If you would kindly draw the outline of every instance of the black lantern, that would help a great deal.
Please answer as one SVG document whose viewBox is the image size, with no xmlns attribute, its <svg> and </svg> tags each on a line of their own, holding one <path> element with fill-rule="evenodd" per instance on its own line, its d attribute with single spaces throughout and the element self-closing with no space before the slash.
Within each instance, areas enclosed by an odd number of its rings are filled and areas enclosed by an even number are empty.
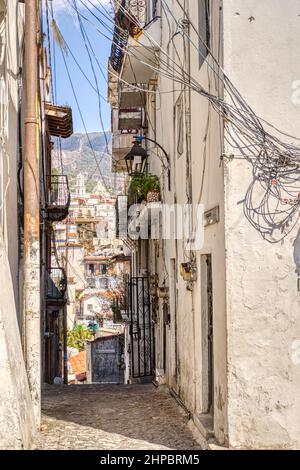
<svg viewBox="0 0 300 470">
<path fill-rule="evenodd" d="M 125 160 L 128 174 L 130 176 L 143 174 L 145 172 L 148 156 L 147 152 L 142 146 L 141 141 L 136 140 L 130 152 L 126 155 Z"/>
</svg>

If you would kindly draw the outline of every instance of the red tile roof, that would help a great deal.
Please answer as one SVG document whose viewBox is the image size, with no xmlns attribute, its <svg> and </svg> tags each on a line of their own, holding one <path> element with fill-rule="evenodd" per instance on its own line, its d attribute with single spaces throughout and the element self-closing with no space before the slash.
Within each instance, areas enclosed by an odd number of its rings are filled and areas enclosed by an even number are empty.
<svg viewBox="0 0 300 470">
<path fill-rule="evenodd" d="M 86 353 L 87 352 L 83 351 L 79 353 L 71 357 L 70 357 L 69 361 L 72 369 L 72 371 L 75 376 L 77 380 L 81 381 L 86 380 Z"/>
</svg>

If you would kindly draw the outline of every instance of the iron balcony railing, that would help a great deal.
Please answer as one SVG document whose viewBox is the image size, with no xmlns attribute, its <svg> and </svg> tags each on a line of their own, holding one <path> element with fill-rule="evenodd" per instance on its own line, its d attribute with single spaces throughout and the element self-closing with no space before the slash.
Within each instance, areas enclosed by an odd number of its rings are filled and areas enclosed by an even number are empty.
<svg viewBox="0 0 300 470">
<path fill-rule="evenodd" d="M 124 57 L 126 48 L 127 48 L 129 36 L 138 39 L 142 33 L 143 28 L 145 28 L 157 18 L 157 0 L 123 0 L 120 2 L 115 2 L 115 8 L 116 12 L 115 19 L 115 26 L 110 61 L 113 68 L 117 73 L 121 72 Z"/>
<path fill-rule="evenodd" d="M 145 7 L 146 3 L 145 0 L 123 0 L 119 7 L 116 16 L 116 21 L 113 38 L 111 51 L 110 62 L 115 72 L 120 73 L 122 68 L 124 57 L 128 42 L 129 35 L 134 37 L 139 34 L 140 30 L 139 25 L 145 23 L 146 8 Z"/>
<path fill-rule="evenodd" d="M 65 219 L 68 215 L 70 204 L 70 192 L 69 188 L 68 179 L 66 175 L 48 175 L 47 178 L 46 210 L 47 214 L 47 218 L 52 221 L 61 221 Z"/>
<path fill-rule="evenodd" d="M 67 277 L 64 268 L 52 267 L 47 269 L 47 302 L 57 304 L 64 304 L 66 301 Z"/>
<path fill-rule="evenodd" d="M 115 72 L 119 73 L 121 72 L 124 56 L 128 41 L 129 33 L 125 30 L 126 31 L 121 30 L 119 25 L 115 26 L 111 51 L 110 62 Z"/>
<path fill-rule="evenodd" d="M 124 29 L 128 29 L 128 30 L 132 36 L 136 32 L 135 27 L 139 26 L 143 27 L 145 24 L 148 16 L 150 16 L 150 10 L 153 8 L 149 8 L 148 4 L 148 0 L 123 0 L 121 4 L 117 13 L 116 17 L 119 23 Z"/>
</svg>

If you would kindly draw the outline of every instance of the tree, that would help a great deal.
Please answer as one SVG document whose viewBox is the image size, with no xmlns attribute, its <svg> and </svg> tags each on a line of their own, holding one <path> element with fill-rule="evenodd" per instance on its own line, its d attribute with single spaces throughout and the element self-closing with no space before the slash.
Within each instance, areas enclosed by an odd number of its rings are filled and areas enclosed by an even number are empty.
<svg viewBox="0 0 300 470">
<path fill-rule="evenodd" d="M 85 350 L 86 342 L 88 340 L 92 339 L 92 335 L 90 331 L 83 325 L 75 325 L 72 330 L 68 331 L 67 338 L 67 343 L 70 347 L 78 349 L 79 351 L 80 352 Z"/>
</svg>

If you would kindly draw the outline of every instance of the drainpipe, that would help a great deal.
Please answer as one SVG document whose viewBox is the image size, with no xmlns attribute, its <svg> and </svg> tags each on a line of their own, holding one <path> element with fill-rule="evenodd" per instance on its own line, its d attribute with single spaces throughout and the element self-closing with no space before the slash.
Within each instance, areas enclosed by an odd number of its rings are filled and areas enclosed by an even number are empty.
<svg viewBox="0 0 300 470">
<path fill-rule="evenodd" d="M 34 417 L 38 429 L 40 425 L 41 381 L 41 346 L 40 323 L 40 238 L 39 215 L 40 210 L 39 195 L 39 148 L 38 141 L 39 137 L 38 116 L 38 0 L 26 0 L 25 5 L 25 75 L 24 79 L 25 91 L 24 125 L 25 135 L 24 158 L 24 304 L 25 338 L 24 353 L 29 385 L 34 412 Z"/>
<path fill-rule="evenodd" d="M 68 348 L 67 341 L 68 337 L 67 322 L 67 304 L 64 305 L 63 314 L 63 376 L 64 384 L 68 386 Z M 68 281 L 68 273 L 69 251 L 69 238 L 68 240 L 69 232 L 69 218 L 67 218 L 66 223 L 66 239 L 65 262 L 65 273 L 67 281 Z"/>
</svg>

